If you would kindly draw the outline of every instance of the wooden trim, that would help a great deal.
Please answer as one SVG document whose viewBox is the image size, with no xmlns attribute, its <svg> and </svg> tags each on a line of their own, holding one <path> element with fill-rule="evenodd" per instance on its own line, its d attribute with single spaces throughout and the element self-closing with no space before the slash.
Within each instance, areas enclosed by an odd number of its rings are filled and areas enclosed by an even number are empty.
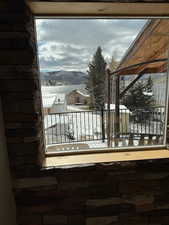
<svg viewBox="0 0 169 225">
<path fill-rule="evenodd" d="M 126 17 L 142 17 L 153 16 L 160 17 L 169 16 L 169 4 L 167 3 L 131 3 L 103 2 L 60 2 L 38 1 L 34 1 L 28 0 L 28 4 L 34 14 L 38 16 L 93 16 L 103 16 Z"/>
<path fill-rule="evenodd" d="M 141 151 L 121 152 L 107 153 L 89 154 L 81 155 L 77 155 L 69 156 L 71 155 L 66 156 L 46 157 L 46 158 L 43 164 L 43 167 L 56 167 L 60 166 L 77 165 L 89 164 L 104 163 L 120 162 L 125 161 L 130 161 L 145 160 L 160 159 L 164 159 L 169 158 L 169 150 L 163 149 L 161 150 L 157 150 Z"/>
</svg>

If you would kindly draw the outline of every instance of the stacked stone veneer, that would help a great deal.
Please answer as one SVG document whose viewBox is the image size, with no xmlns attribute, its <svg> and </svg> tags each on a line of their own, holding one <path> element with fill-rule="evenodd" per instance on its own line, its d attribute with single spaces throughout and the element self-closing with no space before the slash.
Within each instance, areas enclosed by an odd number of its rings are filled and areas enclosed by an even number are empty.
<svg viewBox="0 0 169 225">
<path fill-rule="evenodd" d="M 39 169 L 44 155 L 44 147 L 42 123 L 39 77 L 37 62 L 37 54 L 33 16 L 22 0 L 6 1 L 0 3 L 0 94 L 3 104 L 4 120 L 11 171 L 13 178 L 14 191 L 17 209 L 17 224 L 20 225 L 169 225 L 169 162 L 166 160 L 159 160 L 136 162 L 121 162 L 110 165 L 99 164 L 82 167 L 71 168 Z"/>
<path fill-rule="evenodd" d="M 16 198 L 18 218 L 18 225 L 169 225 L 169 162 L 165 160 L 157 160 L 155 161 L 129 162 L 115 163 L 111 165 L 93 165 L 82 168 L 65 168 L 44 170 L 34 176 L 30 177 L 17 179 L 15 183 Z"/>
<path fill-rule="evenodd" d="M 34 25 L 34 19 L 31 13 L 22 0 L 18 0 L 16 1 L 4 1 L 0 8 L 0 96 L 2 99 L 2 108 L 4 115 L 5 123 L 5 127 L 10 164 L 13 173 L 16 171 L 26 171 L 36 166 L 39 166 L 43 153 L 44 147 L 42 123 L 41 105 L 40 90 L 39 75 L 37 63 L 37 54 Z"/>
</svg>

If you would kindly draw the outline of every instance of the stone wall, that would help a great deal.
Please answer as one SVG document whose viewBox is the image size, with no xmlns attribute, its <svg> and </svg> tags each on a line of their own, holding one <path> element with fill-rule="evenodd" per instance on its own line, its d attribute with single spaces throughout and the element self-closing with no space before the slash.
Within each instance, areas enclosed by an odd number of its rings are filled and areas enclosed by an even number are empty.
<svg viewBox="0 0 169 225">
<path fill-rule="evenodd" d="M 82 168 L 48 169 L 30 178 L 29 177 L 16 180 L 15 187 L 18 218 L 18 225 L 106 225 L 169 225 L 169 162 L 165 160 L 155 160 L 153 161 L 144 161 L 115 163 L 111 165 L 100 164 L 96 165 L 88 166 Z"/>
<path fill-rule="evenodd" d="M 6 1 L 6 4 L 1 5 L 0 10 L 0 67 L 0 96 L 2 99 L 2 105 L 5 121 L 5 128 L 7 141 L 7 145 L 10 162 L 10 166 L 14 175 L 16 171 L 28 170 L 41 164 L 41 160 L 43 155 L 44 147 L 42 123 L 40 88 L 38 67 L 37 60 L 37 56 L 36 41 L 34 27 L 34 19 L 31 13 L 22 0 L 18 0 L 16 1 Z"/>
</svg>

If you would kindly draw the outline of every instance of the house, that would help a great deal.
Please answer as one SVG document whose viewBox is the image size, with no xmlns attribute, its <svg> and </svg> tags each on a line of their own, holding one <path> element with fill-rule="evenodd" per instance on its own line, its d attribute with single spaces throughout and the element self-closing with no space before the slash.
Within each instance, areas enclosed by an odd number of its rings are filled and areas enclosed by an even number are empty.
<svg viewBox="0 0 169 225">
<path fill-rule="evenodd" d="M 70 105 L 87 105 L 89 103 L 90 99 L 90 95 L 89 95 L 87 90 L 84 88 L 82 89 L 77 89 L 72 91 L 68 94 L 67 95 L 67 104 Z"/>
<path fill-rule="evenodd" d="M 74 156 L 52 155 L 45 152 L 41 103 L 41 95 L 39 78 L 34 20 L 35 16 L 81 16 L 107 16 L 120 17 L 135 16 L 139 17 L 148 16 L 169 16 L 168 1 L 160 0 L 163 4 L 148 0 L 138 1 L 129 0 L 125 1 L 93 1 L 87 2 L 73 1 L 33 0 L 28 1 L 18 0 L 2 0 L 0 6 L 1 15 L 0 26 L 1 37 L 0 78 L 0 96 L 2 100 L 0 120 L 0 177 L 1 181 L 0 190 L 0 212 L 1 224 L 8 225 L 29 225 L 33 224 L 44 225 L 55 224 L 76 225 L 139 224 L 168 224 L 169 218 L 168 213 L 169 209 L 168 205 L 169 175 L 169 151 L 165 148 L 135 151 L 127 152 L 112 152 L 101 149 L 99 153 L 87 153 L 80 155 L 76 152 Z M 160 36 L 161 40 L 168 36 L 169 25 L 165 25 L 162 31 L 166 35 Z M 145 51 L 148 45 L 141 45 L 141 49 Z M 157 50 L 163 50 L 162 46 L 158 46 Z M 167 144 L 169 135 L 167 130 Z M 148 34 L 144 39 L 149 38 Z"/>
</svg>

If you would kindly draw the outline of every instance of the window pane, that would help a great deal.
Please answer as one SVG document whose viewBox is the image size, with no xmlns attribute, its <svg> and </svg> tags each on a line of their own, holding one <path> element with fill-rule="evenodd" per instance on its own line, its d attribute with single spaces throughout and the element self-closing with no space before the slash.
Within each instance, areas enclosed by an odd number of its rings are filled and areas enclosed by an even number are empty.
<svg viewBox="0 0 169 225">
<path fill-rule="evenodd" d="M 47 151 L 51 152 L 58 151 L 75 151 L 91 149 L 124 148 L 135 147 L 160 146 L 165 144 L 166 98 L 168 78 L 167 70 L 169 19 L 153 19 L 149 20 L 145 19 L 37 19 L 36 21 L 42 92 L 44 119 L 44 125 Z"/>
</svg>

